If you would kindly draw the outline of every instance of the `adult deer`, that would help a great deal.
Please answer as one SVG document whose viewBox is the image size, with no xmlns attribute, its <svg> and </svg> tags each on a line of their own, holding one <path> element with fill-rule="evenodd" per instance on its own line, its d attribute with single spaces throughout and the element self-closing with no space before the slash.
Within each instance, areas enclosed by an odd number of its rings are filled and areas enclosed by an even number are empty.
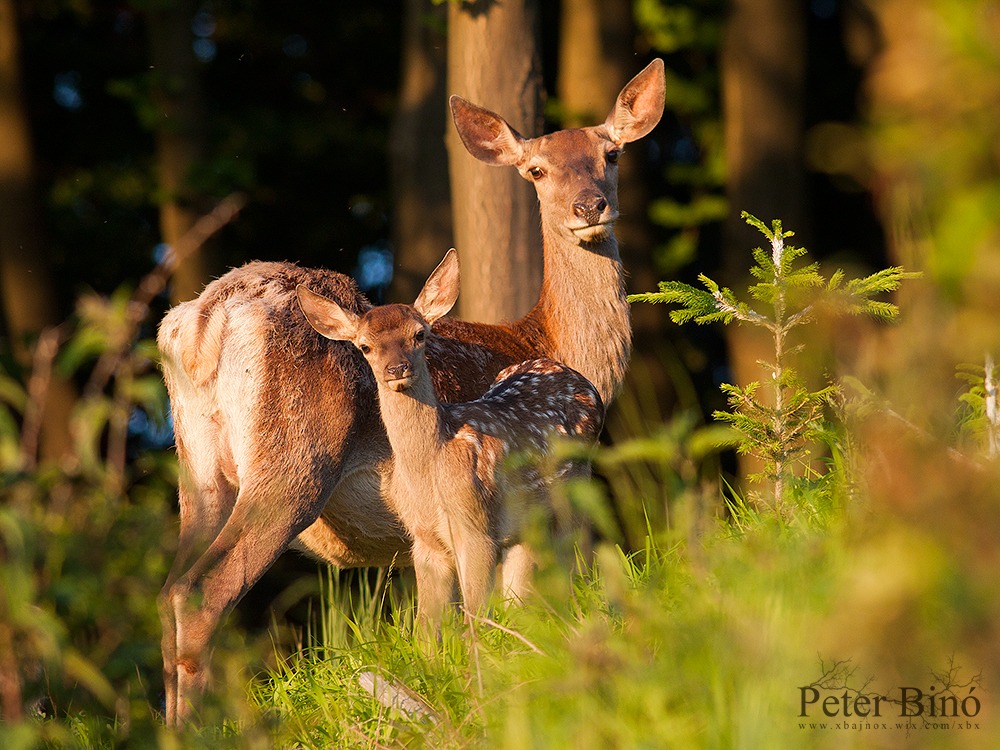
<svg viewBox="0 0 1000 750">
<path fill-rule="evenodd" d="M 282 263 L 255 262 L 234 270 L 208 285 L 199 298 L 172 308 L 161 323 L 158 338 L 172 408 L 180 466 L 180 536 L 177 555 L 160 596 L 167 723 L 174 724 L 188 716 L 207 682 L 209 643 L 220 620 L 286 549 L 293 547 L 339 567 L 379 566 L 409 561 L 409 542 L 402 526 L 383 499 L 382 486 L 391 463 L 389 445 L 378 414 L 375 383 L 366 362 L 350 344 L 322 339 L 306 322 L 294 296 L 301 283 L 358 315 L 371 308 L 352 280 L 340 274 Z M 625 145 L 649 133 L 662 115 L 665 83 L 662 60 L 655 60 L 624 87 L 604 124 L 526 140 L 496 114 L 454 96 L 450 101 L 454 122 L 468 151 L 487 164 L 513 166 L 536 186 L 542 218 L 544 273 L 539 302 L 523 319 L 491 326 L 446 319 L 437 322 L 427 343 L 427 359 L 438 396 L 446 402 L 467 401 L 483 394 L 503 367 L 540 356 L 564 362 L 592 381 L 607 404 L 623 381 L 629 357 L 631 333 L 621 263 L 613 228 L 617 215 L 617 161 Z"/>
<path fill-rule="evenodd" d="M 311 326 L 328 339 L 353 343 L 367 359 L 377 383 L 379 406 L 393 455 L 386 498 L 411 537 L 418 596 L 417 619 L 423 625 L 437 626 L 451 597 L 456 576 L 466 611 L 478 614 L 489 596 L 497 563 L 503 561 L 503 587 L 506 597 L 520 600 L 527 593 L 531 557 L 521 537 L 527 510 L 545 503 L 549 485 L 557 477 L 574 473 L 574 462 L 563 462 L 556 471 L 539 470 L 537 459 L 547 451 L 554 433 L 589 443 L 596 442 L 604 421 L 604 406 L 594 386 L 576 371 L 550 359 L 535 359 L 505 368 L 482 397 L 453 405 L 438 402 L 425 356 L 430 325 L 450 311 L 459 294 L 458 255 L 451 249 L 430 277 L 413 305 L 394 304 L 375 307 L 360 316 L 301 286 L 297 291 L 300 305 Z M 510 455 L 518 456 L 519 467 L 508 466 Z"/>
</svg>

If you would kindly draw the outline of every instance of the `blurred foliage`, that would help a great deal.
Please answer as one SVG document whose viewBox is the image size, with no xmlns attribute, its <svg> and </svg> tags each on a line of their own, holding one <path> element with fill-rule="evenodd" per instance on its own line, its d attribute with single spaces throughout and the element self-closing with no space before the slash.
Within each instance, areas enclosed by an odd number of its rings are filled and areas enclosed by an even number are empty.
<svg viewBox="0 0 1000 750">
<path fill-rule="evenodd" d="M 399 73 L 399 5 L 385 0 L 362 4 L 283 4 L 226 0 L 201 5 L 190 33 L 206 103 L 206 158 L 189 180 L 193 194 L 200 196 L 196 209 L 205 211 L 220 197 L 238 189 L 250 198 L 242 219 L 213 241 L 219 272 L 252 258 L 296 261 L 351 271 L 361 248 L 388 238 L 389 203 L 386 146 Z M 19 4 L 27 102 L 32 123 L 39 185 L 44 197 L 46 238 L 68 315 L 76 293 L 85 286 L 109 295 L 124 279 L 141 277 L 159 240 L 152 128 L 158 117 L 152 96 L 145 3 L 76 3 L 35 0 Z"/>
<path fill-rule="evenodd" d="M 875 171 L 891 177 L 883 208 L 895 217 L 897 251 L 916 254 L 952 299 L 977 305 L 988 305 L 998 281 L 998 232 L 996 219 L 1000 205 L 1000 160 L 997 153 L 1000 123 L 982 103 L 996 101 L 1000 95 L 1000 18 L 995 0 L 932 0 L 907 10 L 910 4 L 889 0 L 870 3 L 885 32 L 886 49 L 872 75 L 873 158 Z"/>
<path fill-rule="evenodd" d="M 0 446 L 2 501 L 0 508 L 0 660 L 4 667 L 0 705 L 5 722 L 0 730 L 4 747 L 28 747 L 42 737 L 59 744 L 67 738 L 68 718 L 78 713 L 117 716 L 121 740 L 128 736 L 128 726 L 153 725 L 160 684 L 159 623 L 154 601 L 166 572 L 174 539 L 173 500 L 177 470 L 173 454 L 156 445 L 154 432 L 128 427 L 162 423 L 166 393 L 155 367 L 155 346 L 148 340 L 133 340 L 135 329 L 129 314 L 131 294 L 124 288 L 108 298 L 85 294 L 72 321 L 61 329 L 65 339 L 56 362 L 38 360 L 27 384 L 0 372 Z M 34 425 L 28 393 L 40 400 L 52 368 L 65 375 L 89 376 L 91 384 L 77 404 L 72 419 L 73 451 L 55 463 L 39 464 L 32 450 Z M 17 723 L 28 715 L 41 718 L 29 726 Z"/>
<path fill-rule="evenodd" d="M 691 262 L 702 246 L 704 230 L 720 223 L 728 209 L 724 194 L 724 160 L 720 103 L 720 82 L 716 61 L 724 23 L 726 3 L 722 0 L 685 0 L 679 3 L 660 0 L 640 0 L 634 5 L 636 24 L 645 43 L 664 56 L 666 67 L 666 121 L 665 152 L 654 156 L 663 174 L 664 184 L 658 186 L 657 197 L 650 204 L 649 215 L 652 222 L 664 228 L 666 237 L 656 251 L 655 263 L 661 274 L 672 273 Z"/>
<path fill-rule="evenodd" d="M 969 436 L 973 442 L 971 450 L 974 454 L 977 450 L 993 460 L 1000 454 L 1000 403 L 998 403 L 998 378 L 1000 374 L 992 354 L 986 354 L 984 365 L 959 365 L 957 376 L 968 384 L 968 390 L 959 397 L 968 411 L 961 421 L 962 432 Z"/>
</svg>

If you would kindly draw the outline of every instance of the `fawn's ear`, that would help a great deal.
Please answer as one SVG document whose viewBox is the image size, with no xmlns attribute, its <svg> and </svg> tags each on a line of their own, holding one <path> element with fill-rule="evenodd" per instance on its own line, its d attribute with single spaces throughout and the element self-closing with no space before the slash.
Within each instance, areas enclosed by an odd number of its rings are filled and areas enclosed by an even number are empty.
<svg viewBox="0 0 1000 750">
<path fill-rule="evenodd" d="M 454 305 L 458 297 L 460 288 L 460 280 L 459 263 L 457 251 L 453 248 L 448 250 L 444 258 L 430 275 L 415 302 L 414 307 L 425 319 L 429 324 L 434 322 L 449 312 Z"/>
<path fill-rule="evenodd" d="M 296 288 L 296 293 L 300 307 L 310 325 L 319 333 L 328 339 L 340 341 L 353 341 L 356 334 L 360 317 L 354 313 L 343 308 L 335 301 L 312 291 L 300 284 Z"/>
<path fill-rule="evenodd" d="M 450 106 L 456 129 L 466 149 L 478 159 L 488 164 L 497 166 L 508 165 L 516 165 L 522 160 L 524 153 L 524 138 L 501 117 L 454 94 L 450 99 Z"/>
<path fill-rule="evenodd" d="M 613 142 L 620 146 L 638 139 L 648 134 L 660 120 L 664 108 L 665 96 L 665 83 L 664 64 L 662 59 L 657 58 L 631 80 L 621 91 L 614 107 L 608 116 L 605 125 Z"/>
</svg>

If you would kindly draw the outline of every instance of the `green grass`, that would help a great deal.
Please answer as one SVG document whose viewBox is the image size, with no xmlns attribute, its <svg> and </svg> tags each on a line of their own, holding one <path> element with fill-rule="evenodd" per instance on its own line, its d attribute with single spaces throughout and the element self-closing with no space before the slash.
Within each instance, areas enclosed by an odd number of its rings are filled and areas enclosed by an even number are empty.
<svg viewBox="0 0 1000 750">
<path fill-rule="evenodd" d="M 101 671 L 116 677 L 107 690 L 82 658 L 58 664 L 67 683 L 49 715 L 0 726 L 0 748 L 39 748 L 450 748 L 610 750 L 620 748 L 993 748 L 1000 740 L 995 707 L 1000 668 L 1000 602 L 995 593 L 1000 517 L 997 504 L 1000 464 L 964 456 L 895 420 L 860 422 L 849 441 L 833 442 L 826 458 L 787 487 L 795 512 L 776 515 L 731 486 L 712 483 L 712 457 L 726 435 L 683 414 L 664 424 L 634 418 L 618 441 L 598 452 L 593 463 L 606 479 L 557 492 L 559 507 L 584 510 L 604 540 L 585 553 L 564 541 L 545 546 L 534 598 L 525 607 L 497 607 L 472 625 L 455 613 L 434 642 L 413 635 L 414 594 L 411 573 L 324 573 L 310 628 L 289 643 L 286 628 L 251 640 L 232 621 L 220 629 L 213 659 L 216 680 L 195 726 L 167 730 L 157 709 L 157 692 L 153 595 L 163 575 L 153 542 L 114 544 L 117 577 L 90 573 L 81 563 L 50 563 L 63 590 L 85 592 L 111 632 L 123 653 Z M 973 732 L 898 727 L 894 716 L 877 730 L 823 715 L 818 705 L 801 718 L 801 687 L 820 684 L 826 696 L 890 693 L 904 684 L 977 698 L 983 707 Z M 366 691 L 359 678 L 374 673 L 427 708 L 420 716 L 384 705 Z M 116 539 L 140 539 L 122 505 L 77 506 L 95 528 L 103 507 Z M 58 548 L 41 535 L 34 546 L 44 562 L 70 548 L 75 562 L 104 554 L 97 543 Z M 163 531 L 161 504 L 152 504 L 144 527 L 157 540 Z M 82 626 L 70 632 L 78 648 L 99 646 Z M 44 624 L 39 607 L 25 611 L 38 632 Z M 120 676 L 131 654 L 138 654 L 132 679 Z M 286 604 L 310 587 L 297 582 L 283 599 Z M 101 605 L 113 589 L 118 610 Z M 8 523 L 5 539 L 20 539 Z M 3 590 L 13 604 L 16 585 Z"/>
<path fill-rule="evenodd" d="M 762 526 L 742 534 L 721 523 L 694 549 L 675 539 L 648 540 L 645 549 L 629 555 L 612 545 L 599 546 L 593 564 L 573 578 L 559 570 L 542 571 L 539 596 L 526 607 L 493 612 L 491 622 L 468 627 L 456 617 L 445 626 L 440 644 L 426 644 L 412 638 L 411 600 L 394 596 L 388 622 L 373 605 L 387 592 L 369 590 L 366 601 L 348 600 L 348 587 L 330 587 L 327 599 L 336 624 L 325 624 L 312 646 L 292 655 L 254 688 L 254 699 L 280 727 L 278 744 L 307 748 L 348 747 L 632 748 L 689 747 L 717 748 L 803 746 L 795 717 L 798 685 L 810 682 L 817 665 L 816 629 L 829 610 L 838 563 L 837 538 L 823 531 Z M 359 684 L 358 675 L 370 670 L 411 690 L 431 707 L 436 719 L 416 718 L 380 705 Z"/>
<path fill-rule="evenodd" d="M 844 729 L 810 727 L 799 716 L 800 687 L 819 680 L 828 664 L 845 663 L 844 689 L 864 689 L 869 676 L 875 689 L 887 691 L 900 684 L 929 686 L 929 669 L 943 669 L 951 658 L 959 667 L 959 678 L 991 667 L 957 638 L 963 612 L 941 619 L 942 597 L 962 598 L 961 572 L 933 540 L 899 524 L 876 523 L 867 512 L 827 511 L 822 523 L 753 519 L 744 505 L 740 523 L 717 521 L 694 543 L 678 532 L 647 539 L 644 548 L 629 555 L 613 544 L 599 544 L 590 562 L 572 574 L 556 565 L 540 571 L 538 596 L 524 608 L 494 609 L 488 621 L 469 626 L 456 616 L 446 625 L 439 643 L 425 643 L 412 636 L 412 595 L 405 578 L 394 577 L 358 594 L 355 587 L 330 578 L 324 599 L 328 608 L 308 643 L 254 683 L 251 699 L 267 717 L 274 746 L 304 748 L 563 748 L 605 750 L 611 748 L 992 747 L 999 735 L 987 713 L 978 731 L 960 736 L 938 730 Z M 418 697 L 434 713 L 431 719 L 380 705 L 358 682 L 363 672 L 374 672 Z M 913 606 L 908 628 L 921 630 L 919 640 L 893 643 L 882 610 Z M 889 636 L 884 652 L 869 648 Z M 977 594 L 966 590 L 969 607 Z"/>
<path fill-rule="evenodd" d="M 550 555 L 537 576 L 538 595 L 523 608 L 494 607 L 488 619 L 469 625 L 456 613 L 445 625 L 439 642 L 413 636 L 413 591 L 410 574 L 323 574 L 313 624 L 293 649 L 246 641 L 234 623 L 222 629 L 215 655 L 216 683 L 202 714 L 203 727 L 169 731 L 143 695 L 127 702 L 111 718 L 69 707 L 66 717 L 0 728 L 2 747 L 159 748 L 569 748 L 576 750 L 623 748 L 745 748 L 994 747 L 1000 735 L 995 719 L 997 605 L 992 558 L 998 524 L 991 493 L 998 477 L 984 469 L 959 505 L 907 506 L 873 494 L 848 501 L 818 481 L 797 486 L 803 512 L 789 518 L 767 514 L 728 488 L 727 519 L 676 513 L 673 527 L 647 525 L 648 534 L 632 553 L 611 542 L 598 543 L 592 554 Z M 930 688 L 932 674 L 957 666 L 953 686 L 974 684 L 984 706 L 977 731 L 961 734 L 931 729 L 841 729 L 813 726 L 823 715 L 800 718 L 800 687 L 819 682 L 831 664 L 841 665 L 828 681 L 836 691 L 890 691 L 901 684 Z M 393 683 L 425 705 L 431 716 L 417 716 L 380 704 L 360 684 L 364 672 Z"/>
</svg>

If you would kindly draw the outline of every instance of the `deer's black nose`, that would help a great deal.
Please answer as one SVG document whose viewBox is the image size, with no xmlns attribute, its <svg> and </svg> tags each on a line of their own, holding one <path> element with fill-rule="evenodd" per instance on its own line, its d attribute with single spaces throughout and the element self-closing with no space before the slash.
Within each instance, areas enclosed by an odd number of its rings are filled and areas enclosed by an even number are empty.
<svg viewBox="0 0 1000 750">
<path fill-rule="evenodd" d="M 608 206 L 607 200 L 601 193 L 581 193 L 574 202 L 572 208 L 575 215 L 585 220 L 590 226 L 599 223 L 601 215 Z"/>
</svg>

